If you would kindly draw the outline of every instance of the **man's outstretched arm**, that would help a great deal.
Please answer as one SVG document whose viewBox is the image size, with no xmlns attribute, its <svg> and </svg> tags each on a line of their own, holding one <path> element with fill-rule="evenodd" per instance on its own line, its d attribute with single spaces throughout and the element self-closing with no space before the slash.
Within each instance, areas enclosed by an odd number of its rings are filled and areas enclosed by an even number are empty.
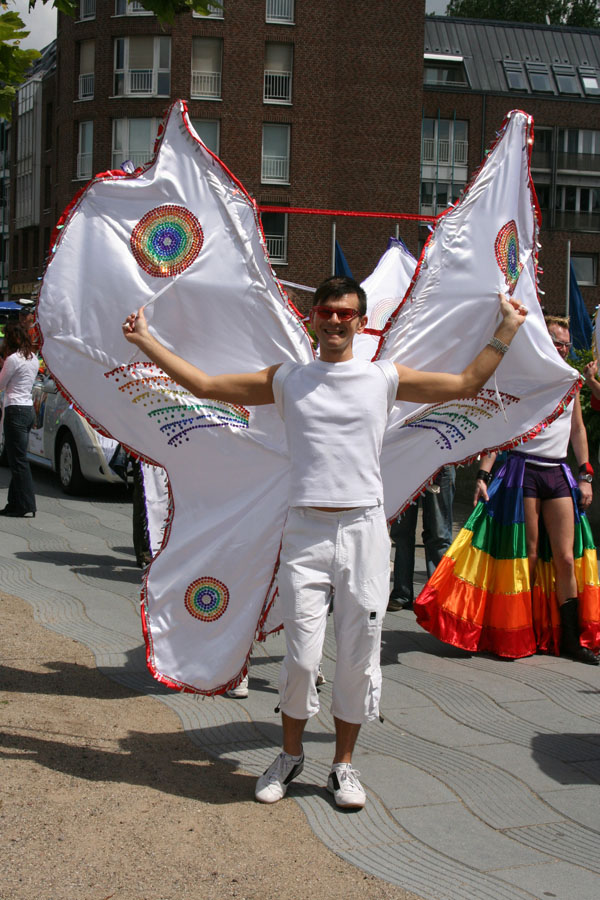
<svg viewBox="0 0 600 900">
<path fill-rule="evenodd" d="M 494 372 L 502 358 L 502 353 L 488 344 L 460 374 L 423 372 L 396 364 L 399 380 L 396 400 L 431 403 L 466 397 L 475 397 Z M 525 320 L 527 310 L 516 300 L 509 301 L 501 293 L 500 304 L 503 318 L 494 335 L 501 344 L 510 345 L 517 331 Z"/>
<path fill-rule="evenodd" d="M 197 397 L 218 400 L 235 404 L 256 406 L 274 402 L 272 385 L 273 377 L 280 364 L 252 373 L 226 374 L 211 376 L 171 351 L 149 333 L 143 307 L 136 312 L 128 316 L 122 326 L 124 336 L 127 341 L 135 345 L 153 362 L 175 381 Z"/>
</svg>

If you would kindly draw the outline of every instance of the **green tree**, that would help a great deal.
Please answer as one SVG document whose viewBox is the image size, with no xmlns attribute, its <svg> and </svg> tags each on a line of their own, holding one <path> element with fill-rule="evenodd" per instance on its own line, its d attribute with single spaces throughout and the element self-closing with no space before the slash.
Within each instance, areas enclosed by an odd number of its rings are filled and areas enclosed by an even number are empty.
<svg viewBox="0 0 600 900">
<path fill-rule="evenodd" d="M 446 10 L 446 15 L 450 16 L 545 24 L 549 21 L 552 25 L 565 25 L 592 28 L 600 28 L 600 14 L 597 0 L 449 0 Z"/>
<path fill-rule="evenodd" d="M 20 16 L 14 11 L 8 10 L 9 0 L 0 0 L 0 7 L 5 10 L 0 16 L 0 118 L 9 120 L 11 116 L 11 108 L 16 96 L 16 90 L 23 81 L 32 64 L 40 55 L 37 50 L 22 50 L 19 43 L 29 35 Z M 141 0 L 142 5 L 157 16 L 160 21 L 169 24 L 173 23 L 176 13 L 194 11 L 206 13 L 211 8 L 223 6 L 220 0 Z M 79 4 L 78 0 L 41 0 L 45 5 L 48 1 L 57 10 L 74 17 L 78 10 Z M 37 0 L 29 0 L 30 11 L 35 5 Z"/>
</svg>

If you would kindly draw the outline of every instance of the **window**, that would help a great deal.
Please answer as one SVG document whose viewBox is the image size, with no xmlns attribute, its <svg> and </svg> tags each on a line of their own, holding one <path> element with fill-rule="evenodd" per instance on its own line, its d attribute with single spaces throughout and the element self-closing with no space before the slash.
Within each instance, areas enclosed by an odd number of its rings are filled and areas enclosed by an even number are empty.
<svg viewBox="0 0 600 900">
<path fill-rule="evenodd" d="M 503 66 L 509 89 L 520 91 L 528 91 L 529 89 L 526 75 L 521 62 L 505 60 Z"/>
<path fill-rule="evenodd" d="M 545 169 L 550 169 L 552 162 L 553 129 L 549 128 L 536 127 L 535 132 L 534 142 L 532 150 L 531 161 L 532 168 Z"/>
<path fill-rule="evenodd" d="M 209 18 L 224 19 L 224 8 L 225 0 L 221 0 L 221 4 L 220 6 L 209 4 L 207 4 L 209 12 L 205 13 L 193 11 L 193 17 Z"/>
<path fill-rule="evenodd" d="M 600 131 L 591 129 L 561 128 L 558 133 L 558 155 L 557 166 L 559 170 L 563 170 L 594 172 L 600 172 Z"/>
<path fill-rule="evenodd" d="M 444 85 L 458 87 L 468 87 L 468 82 L 463 57 L 438 54 L 434 54 L 426 53 L 424 57 L 425 61 L 424 66 L 424 83 L 427 85 Z"/>
<path fill-rule="evenodd" d="M 463 120 L 457 120 L 424 118 L 422 126 L 422 162 L 425 163 L 455 166 L 466 166 L 468 159 L 468 123 Z"/>
<path fill-rule="evenodd" d="M 294 0 L 266 0 L 266 21 L 271 23 L 290 24 L 294 24 Z"/>
<path fill-rule="evenodd" d="M 115 39 L 114 68 L 114 96 L 170 96 L 170 36 L 142 37 L 119 38 Z"/>
<path fill-rule="evenodd" d="M 550 210 L 550 184 L 546 183 L 535 183 L 535 189 L 538 201 L 539 207 L 542 212 Z"/>
<path fill-rule="evenodd" d="M 293 45 L 279 43 L 267 42 L 265 50 L 264 91 L 263 97 L 265 102 L 287 104 L 291 104 L 292 96 L 292 75 Z"/>
<path fill-rule="evenodd" d="M 93 141 L 93 121 L 83 121 L 79 123 L 79 148 L 77 158 L 77 179 L 90 179 L 92 175 Z"/>
<path fill-rule="evenodd" d="M 263 183 L 289 183 L 290 143 L 290 125 L 263 124 L 261 179 Z"/>
<path fill-rule="evenodd" d="M 558 185 L 556 191 L 556 208 L 555 225 L 559 228 L 589 231 L 600 231 L 600 188 L 594 187 L 586 187 L 574 185 Z"/>
<path fill-rule="evenodd" d="M 597 74 L 592 69 L 584 69 L 580 68 L 579 71 L 585 94 L 589 96 L 598 96 L 600 93 L 600 87 Z"/>
<path fill-rule="evenodd" d="M 222 48 L 222 40 L 217 38 L 194 38 L 192 42 L 191 93 L 192 98 L 207 99 L 221 99 Z"/>
<path fill-rule="evenodd" d="M 527 69 L 532 91 L 548 93 L 554 93 L 554 89 L 550 73 L 546 64 L 538 63 L 527 63 Z"/>
<path fill-rule="evenodd" d="M 17 136 L 15 170 L 15 225 L 16 229 L 26 227 L 37 221 L 37 209 L 40 200 L 36 195 L 37 188 L 34 173 L 36 167 L 40 136 L 37 132 L 37 113 L 41 92 L 41 82 L 30 81 L 17 90 Z"/>
<path fill-rule="evenodd" d="M 92 99 L 94 96 L 94 76 L 95 54 L 95 40 L 82 41 L 79 45 L 79 57 L 80 61 L 79 70 L 79 88 L 78 95 L 79 99 Z"/>
<path fill-rule="evenodd" d="M 81 0 L 80 5 L 80 20 L 94 19 L 96 14 L 96 0 Z"/>
<path fill-rule="evenodd" d="M 287 237 L 288 215 L 284 213 L 263 213 L 261 217 L 263 230 L 267 246 L 267 250 L 272 263 L 287 264 Z"/>
<path fill-rule="evenodd" d="M 125 0 L 116 0 L 115 7 L 115 16 L 130 15 L 154 15 L 150 10 L 146 10 L 138 0 L 130 0 L 130 3 Z"/>
<path fill-rule="evenodd" d="M 196 132 L 208 149 L 212 151 L 215 155 L 219 155 L 220 133 L 220 124 L 219 120 L 198 119 L 194 117 L 191 122 Z"/>
<path fill-rule="evenodd" d="M 28 231 L 23 231 L 22 235 L 21 266 L 22 269 L 27 269 L 29 266 L 29 235 Z"/>
<path fill-rule="evenodd" d="M 577 281 L 579 285 L 597 285 L 597 280 L 598 254 L 584 254 L 572 253 L 571 260 Z"/>
<path fill-rule="evenodd" d="M 554 65 L 553 69 L 559 93 L 580 95 L 581 91 L 576 72 L 572 66 L 564 66 Z"/>
<path fill-rule="evenodd" d="M 428 181 L 421 181 L 421 188 L 420 212 L 425 215 L 434 215 L 442 211 L 448 207 L 450 203 L 457 202 L 465 185 L 461 183 L 455 183 Z"/>
<path fill-rule="evenodd" d="M 154 144 L 160 120 L 155 118 L 113 119 L 113 135 L 112 168 L 119 169 L 125 161 L 131 161 L 136 168 L 152 160 L 154 153 Z"/>
</svg>

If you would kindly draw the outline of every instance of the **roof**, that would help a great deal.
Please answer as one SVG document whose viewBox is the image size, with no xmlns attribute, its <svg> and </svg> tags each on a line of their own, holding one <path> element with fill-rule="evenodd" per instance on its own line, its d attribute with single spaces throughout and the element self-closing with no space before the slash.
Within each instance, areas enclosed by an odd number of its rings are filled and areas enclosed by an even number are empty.
<svg viewBox="0 0 600 900">
<path fill-rule="evenodd" d="M 469 82 L 468 88 L 480 92 L 536 94 L 547 97 L 553 95 L 570 100 L 578 98 L 600 101 L 600 95 L 590 95 L 583 85 L 582 76 L 596 76 L 600 88 L 600 30 L 437 16 L 426 16 L 425 21 L 425 54 L 462 57 Z M 507 79 L 507 71 L 513 63 L 513 69 L 528 73 L 537 71 L 549 73 L 549 89 L 541 91 L 533 89 L 531 79 L 524 78 L 524 88 L 512 90 Z M 575 75 L 576 90 L 562 91 L 556 74 Z"/>
<path fill-rule="evenodd" d="M 52 73 L 56 69 L 57 43 L 56 38 L 40 50 L 41 56 L 33 62 L 26 75 L 25 82 L 35 77 L 43 78 Z"/>
</svg>

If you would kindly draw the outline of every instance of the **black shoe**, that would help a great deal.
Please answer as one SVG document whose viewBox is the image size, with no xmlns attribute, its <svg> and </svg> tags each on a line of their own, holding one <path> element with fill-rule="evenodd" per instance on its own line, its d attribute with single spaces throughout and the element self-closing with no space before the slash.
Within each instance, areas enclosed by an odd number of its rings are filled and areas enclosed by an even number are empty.
<svg viewBox="0 0 600 900">
<path fill-rule="evenodd" d="M 401 599 L 391 596 L 388 603 L 387 611 L 392 612 L 404 610 L 408 610 L 413 609 L 413 601 L 409 599 Z"/>
<path fill-rule="evenodd" d="M 562 628 L 561 643 L 561 654 L 576 661 L 593 665 L 600 665 L 600 658 L 590 649 L 581 645 L 578 615 L 578 598 L 570 598 L 559 607 Z"/>
<path fill-rule="evenodd" d="M 9 517 L 34 518 L 36 514 L 36 511 L 20 511 L 12 510 L 5 508 L 4 510 L 0 511 L 0 515 L 3 515 Z"/>
</svg>

